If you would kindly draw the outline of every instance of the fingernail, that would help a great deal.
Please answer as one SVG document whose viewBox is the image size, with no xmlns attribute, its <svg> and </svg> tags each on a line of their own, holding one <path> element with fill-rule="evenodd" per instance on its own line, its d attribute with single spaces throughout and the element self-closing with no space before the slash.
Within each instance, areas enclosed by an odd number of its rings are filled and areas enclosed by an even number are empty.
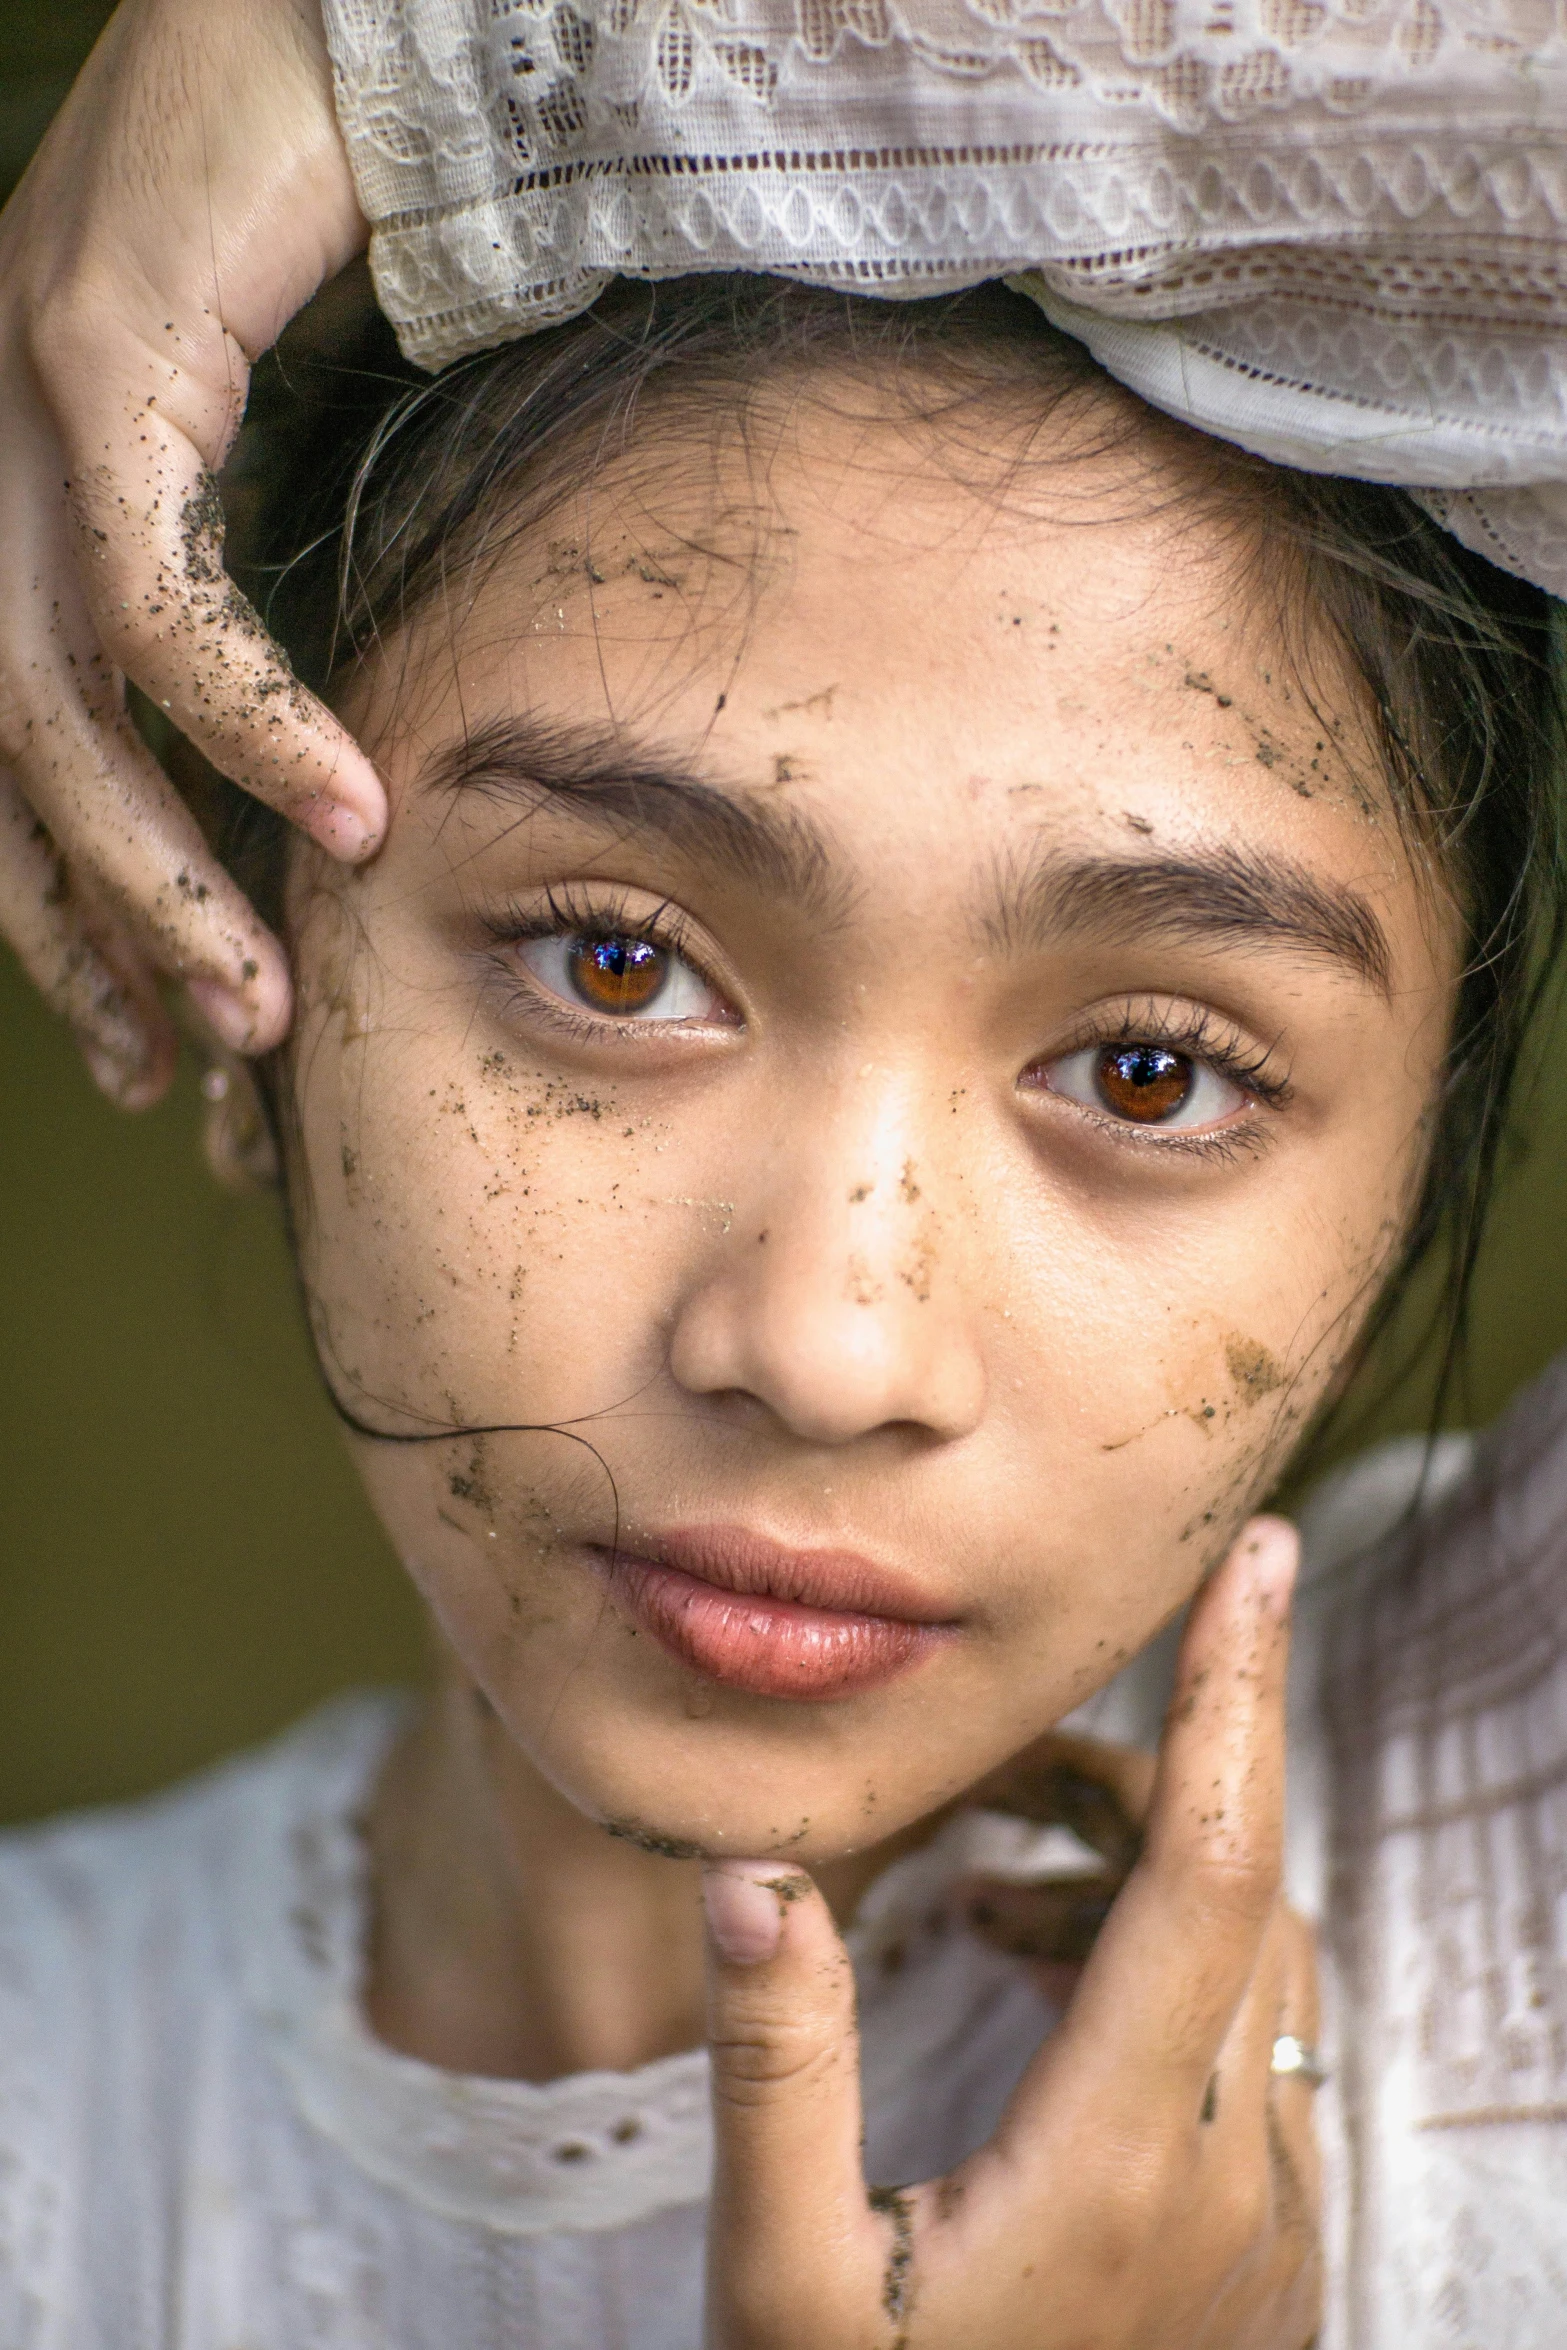
<svg viewBox="0 0 1567 2350">
<path fill-rule="evenodd" d="M 313 839 L 335 858 L 347 862 L 361 861 L 379 841 L 380 830 L 355 809 L 342 802 L 324 802 L 313 809 L 305 822 L 305 828 Z"/>
<path fill-rule="evenodd" d="M 793 1885 L 805 1883 L 775 1862 L 725 1862 L 709 1866 L 703 1872 L 703 1897 L 709 1931 L 719 1958 L 728 1964 L 754 1965 L 774 1958 L 780 1943 L 785 1902 L 795 1897 Z"/>
<path fill-rule="evenodd" d="M 250 1049 L 258 1020 L 255 1010 L 218 981 L 197 978 L 187 983 L 187 993 L 193 1005 L 217 1037 L 234 1051 L 244 1052 Z"/>
</svg>

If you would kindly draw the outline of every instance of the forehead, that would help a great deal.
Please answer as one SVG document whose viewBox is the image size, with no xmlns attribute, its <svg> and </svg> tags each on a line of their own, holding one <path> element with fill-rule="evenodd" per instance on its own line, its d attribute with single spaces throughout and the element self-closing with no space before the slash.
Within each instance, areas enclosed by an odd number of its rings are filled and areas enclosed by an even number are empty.
<svg viewBox="0 0 1567 2350">
<path fill-rule="evenodd" d="M 594 725 L 626 742 L 628 760 L 652 743 L 708 768 L 730 791 L 800 808 L 849 850 L 858 832 L 883 860 L 896 842 L 949 858 L 954 839 L 1011 857 L 1084 831 L 1180 841 L 1249 839 L 1368 877 L 1380 895 L 1416 887 L 1368 733 L 1364 697 L 1333 644 L 1293 615 L 1308 663 L 1291 661 L 1266 575 L 1230 517 L 1139 449 L 1084 457 L 1068 435 L 1024 449 L 1015 417 L 1000 417 L 991 456 L 889 418 L 803 397 L 762 406 L 744 436 L 662 448 L 657 433 L 474 575 L 474 592 L 420 616 L 395 676 L 366 679 L 369 732 L 382 720 L 395 781 L 408 786 L 458 741 L 507 711 Z"/>
</svg>

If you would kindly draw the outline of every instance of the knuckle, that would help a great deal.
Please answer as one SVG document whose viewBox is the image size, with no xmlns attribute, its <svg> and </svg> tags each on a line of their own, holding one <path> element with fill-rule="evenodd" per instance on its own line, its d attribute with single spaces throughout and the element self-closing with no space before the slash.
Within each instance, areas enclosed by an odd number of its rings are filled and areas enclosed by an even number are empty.
<svg viewBox="0 0 1567 2350">
<path fill-rule="evenodd" d="M 839 2075 L 849 2054 L 841 2037 L 825 2032 L 819 2025 L 758 2018 L 754 2023 L 734 2022 L 710 2041 L 714 2095 L 719 2103 L 748 2106 L 797 2091 L 825 2086 Z"/>
<path fill-rule="evenodd" d="M 103 324 L 104 305 L 83 279 L 75 276 L 67 282 L 50 286 L 46 299 L 34 302 L 24 319 L 23 333 L 26 352 L 41 380 L 54 391 L 78 384 L 83 363 L 94 356 L 95 333 Z"/>
<path fill-rule="evenodd" d="M 1278 1854 L 1210 1845 L 1194 1854 L 1188 1875 L 1193 1899 L 1201 1910 L 1219 1919 L 1230 1918 L 1249 1924 L 1264 1924 L 1277 1903 L 1280 1880 L 1280 1862 Z"/>
</svg>

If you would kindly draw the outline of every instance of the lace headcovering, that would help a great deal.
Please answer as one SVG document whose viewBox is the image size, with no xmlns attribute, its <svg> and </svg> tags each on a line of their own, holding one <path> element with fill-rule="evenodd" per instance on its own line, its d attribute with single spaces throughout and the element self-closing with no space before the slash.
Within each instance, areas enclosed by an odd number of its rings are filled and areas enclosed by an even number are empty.
<svg viewBox="0 0 1567 2350">
<path fill-rule="evenodd" d="M 1567 20 L 1562 0 L 325 0 L 341 117 L 371 236 L 376 289 L 409 357 L 428 368 L 583 309 L 615 274 L 661 277 L 704 268 L 773 271 L 894 297 L 1009 276 L 1122 381 L 1163 409 L 1285 464 L 1407 485 L 1461 540 L 1567 597 Z"/>
</svg>

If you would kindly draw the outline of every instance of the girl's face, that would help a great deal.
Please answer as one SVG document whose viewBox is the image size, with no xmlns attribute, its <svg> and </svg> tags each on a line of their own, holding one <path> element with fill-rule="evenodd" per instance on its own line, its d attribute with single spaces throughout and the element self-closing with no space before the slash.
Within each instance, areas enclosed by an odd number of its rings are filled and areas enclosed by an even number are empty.
<svg viewBox="0 0 1567 2350">
<path fill-rule="evenodd" d="M 879 1840 L 978 1779 L 1097 1687 L 1178 1608 L 1268 1486 L 1352 1342 L 1408 1211 L 1453 1000 L 1457 924 L 1401 843 L 1349 690 L 1319 648 L 1331 718 L 1321 718 L 1241 589 L 1222 527 L 1190 509 L 1153 521 L 1107 460 L 1058 468 L 1047 512 L 1004 511 L 890 423 L 836 421 L 803 403 L 781 425 L 766 468 L 646 460 L 516 547 L 459 619 L 427 617 L 363 684 L 351 715 L 375 742 L 395 795 L 389 844 L 367 873 L 295 872 L 302 1252 L 325 1366 L 343 1402 L 371 1426 L 438 1442 L 356 1444 L 370 1494 L 451 1649 L 527 1755 L 582 1810 L 656 1847 L 833 1856 Z"/>
</svg>

